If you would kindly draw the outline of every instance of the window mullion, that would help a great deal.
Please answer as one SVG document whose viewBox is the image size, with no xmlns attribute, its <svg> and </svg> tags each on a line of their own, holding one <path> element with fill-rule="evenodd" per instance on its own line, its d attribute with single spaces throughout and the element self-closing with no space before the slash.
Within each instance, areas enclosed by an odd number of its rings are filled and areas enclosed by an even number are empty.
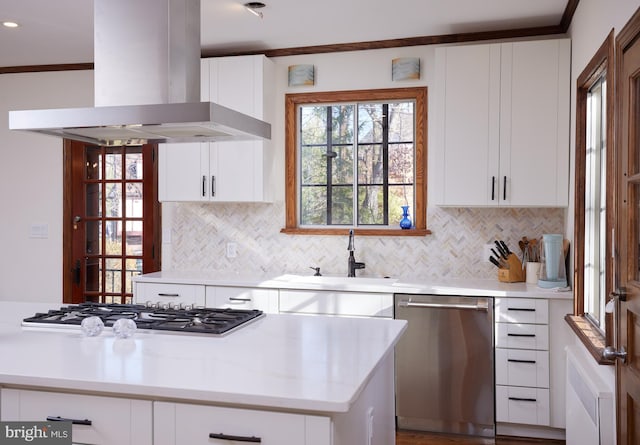
<svg viewBox="0 0 640 445">
<path fill-rule="evenodd" d="M 388 177 L 389 171 L 389 125 L 388 127 L 389 119 L 389 107 L 388 103 L 383 104 L 382 127 L 383 170 L 383 225 L 389 225 L 389 181 Z"/>
<path fill-rule="evenodd" d="M 326 155 L 326 182 L 327 186 L 326 195 L 327 196 L 326 201 L 327 205 L 326 210 L 327 225 L 332 225 L 332 204 L 333 196 L 332 189 L 333 143 L 332 136 L 333 132 L 332 107 L 328 105 L 327 110 L 327 129 L 326 138 L 327 142 Z"/>
<path fill-rule="evenodd" d="M 352 221 L 353 226 L 358 226 L 359 222 L 359 209 L 358 205 L 359 199 L 358 200 L 359 188 L 358 170 L 359 148 L 359 129 L 358 125 L 359 119 L 359 107 L 356 102 L 354 105 L 354 124 L 353 126 L 354 130 L 352 154 L 352 158 L 353 174 L 352 172 L 353 182 L 352 200 L 353 204 Z"/>
</svg>

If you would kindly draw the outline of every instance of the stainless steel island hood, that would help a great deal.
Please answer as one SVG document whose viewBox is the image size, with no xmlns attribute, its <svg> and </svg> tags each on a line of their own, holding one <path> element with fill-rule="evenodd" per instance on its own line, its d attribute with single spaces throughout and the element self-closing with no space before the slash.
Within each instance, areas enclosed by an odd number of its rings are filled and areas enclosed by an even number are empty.
<svg viewBox="0 0 640 445">
<path fill-rule="evenodd" d="M 40 110 L 9 111 L 9 128 L 13 130 L 25 130 L 67 138 L 104 146 L 125 145 L 137 145 L 148 142 L 181 142 L 271 139 L 271 124 L 214 103 L 200 101 L 200 0 L 94 0 L 94 91 L 95 107 Z"/>
</svg>

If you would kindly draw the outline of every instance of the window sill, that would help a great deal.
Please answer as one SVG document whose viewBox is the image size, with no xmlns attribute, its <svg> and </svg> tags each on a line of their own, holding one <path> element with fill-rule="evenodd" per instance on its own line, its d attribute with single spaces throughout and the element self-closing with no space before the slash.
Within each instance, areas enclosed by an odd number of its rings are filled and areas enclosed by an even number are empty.
<svg viewBox="0 0 640 445">
<path fill-rule="evenodd" d="M 591 324 L 585 317 L 576 315 L 566 314 L 565 320 L 594 358 L 599 365 L 615 365 L 614 361 L 603 359 L 603 351 L 606 345 L 606 340 L 602 333 Z"/>
<path fill-rule="evenodd" d="M 396 229 L 376 229 L 354 228 L 354 234 L 358 236 L 414 236 L 412 237 L 425 236 L 431 234 L 431 231 L 427 229 L 410 229 L 406 230 Z M 285 234 L 294 235 L 337 235 L 344 236 L 349 234 L 349 228 L 283 228 L 280 232 Z"/>
</svg>

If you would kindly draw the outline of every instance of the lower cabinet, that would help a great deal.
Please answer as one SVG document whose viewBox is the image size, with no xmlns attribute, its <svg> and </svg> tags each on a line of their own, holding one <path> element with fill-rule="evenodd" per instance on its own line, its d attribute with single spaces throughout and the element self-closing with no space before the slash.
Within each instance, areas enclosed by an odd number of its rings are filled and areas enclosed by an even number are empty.
<svg viewBox="0 0 640 445">
<path fill-rule="evenodd" d="M 570 341 L 570 333 L 563 317 L 572 310 L 572 301 L 567 299 L 523 298 L 495 298 L 495 348 L 496 408 L 497 434 L 510 435 L 560 439 L 564 438 L 565 418 L 565 384 L 564 377 L 565 367 L 564 348 Z"/>
<path fill-rule="evenodd" d="M 134 301 L 138 304 L 145 304 L 150 303 L 170 307 L 183 305 L 191 305 L 195 307 L 205 307 L 205 285 L 187 284 L 163 283 L 154 283 L 140 282 L 135 284 L 134 295 Z"/>
<path fill-rule="evenodd" d="M 282 289 L 279 293 L 279 313 L 297 313 L 352 316 L 385 317 L 391 318 L 393 314 L 393 295 L 380 293 L 349 292 L 298 290 L 286 290 Z"/>
<path fill-rule="evenodd" d="M 260 310 L 266 313 L 278 313 L 278 289 L 266 289 L 239 287 L 206 286 L 206 307 L 240 309 L 255 309 Z"/>
<path fill-rule="evenodd" d="M 331 420 L 327 417 L 277 412 L 164 402 L 154 402 L 154 445 L 203 445 L 241 443 L 256 443 L 280 445 L 331 445 Z"/>
<path fill-rule="evenodd" d="M 46 421 L 50 419 L 72 420 L 72 438 L 74 443 L 90 445 L 108 445 L 112 444 L 149 445 L 153 443 L 153 423 L 152 402 L 133 399 L 39 391 L 10 389 L 3 388 L 0 392 L 0 420 L 5 421 Z"/>
</svg>

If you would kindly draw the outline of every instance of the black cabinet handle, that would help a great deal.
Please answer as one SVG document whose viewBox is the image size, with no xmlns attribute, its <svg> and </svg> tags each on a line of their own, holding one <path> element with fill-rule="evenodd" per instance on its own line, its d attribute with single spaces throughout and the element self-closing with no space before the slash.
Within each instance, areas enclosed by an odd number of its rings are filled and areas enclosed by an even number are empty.
<svg viewBox="0 0 640 445">
<path fill-rule="evenodd" d="M 202 197 L 205 197 L 206 195 L 206 177 L 204 174 L 202 177 Z"/>
<path fill-rule="evenodd" d="M 533 334 L 524 334 L 508 333 L 507 336 L 514 337 L 534 337 L 537 335 Z"/>
<path fill-rule="evenodd" d="M 229 301 L 249 302 L 253 301 L 249 298 L 243 298 L 233 297 L 229 297 Z"/>
<path fill-rule="evenodd" d="M 225 440 L 235 441 L 242 442 L 261 443 L 261 438 L 253 436 L 250 437 L 246 436 L 241 436 L 229 435 L 220 433 L 218 434 L 214 433 L 210 433 L 209 438 Z"/>
<path fill-rule="evenodd" d="M 59 416 L 47 416 L 46 420 L 48 421 L 63 422 L 70 422 L 75 425 L 85 425 L 90 426 L 92 425 L 92 421 L 87 419 L 82 420 L 78 419 L 63 418 Z"/>
<path fill-rule="evenodd" d="M 506 200 L 506 186 L 507 178 L 505 175 L 503 178 L 503 200 Z"/>
<path fill-rule="evenodd" d="M 215 176 L 212 175 L 211 178 L 211 191 L 212 197 L 215 197 Z"/>
<path fill-rule="evenodd" d="M 523 398 L 513 397 L 509 397 L 508 400 L 518 401 L 529 402 L 537 402 L 537 399 L 533 398 Z"/>
<path fill-rule="evenodd" d="M 506 310 L 511 311 L 516 311 L 531 312 L 535 312 L 536 309 L 532 308 L 509 308 Z"/>
<path fill-rule="evenodd" d="M 178 297 L 181 295 L 177 293 L 159 293 L 156 295 L 163 297 Z"/>
<path fill-rule="evenodd" d="M 495 176 L 492 176 L 492 186 L 491 199 L 492 201 L 495 200 Z"/>
<path fill-rule="evenodd" d="M 519 363 L 534 364 L 537 362 L 534 360 L 529 360 L 511 359 L 506 360 L 509 362 Z"/>
</svg>

